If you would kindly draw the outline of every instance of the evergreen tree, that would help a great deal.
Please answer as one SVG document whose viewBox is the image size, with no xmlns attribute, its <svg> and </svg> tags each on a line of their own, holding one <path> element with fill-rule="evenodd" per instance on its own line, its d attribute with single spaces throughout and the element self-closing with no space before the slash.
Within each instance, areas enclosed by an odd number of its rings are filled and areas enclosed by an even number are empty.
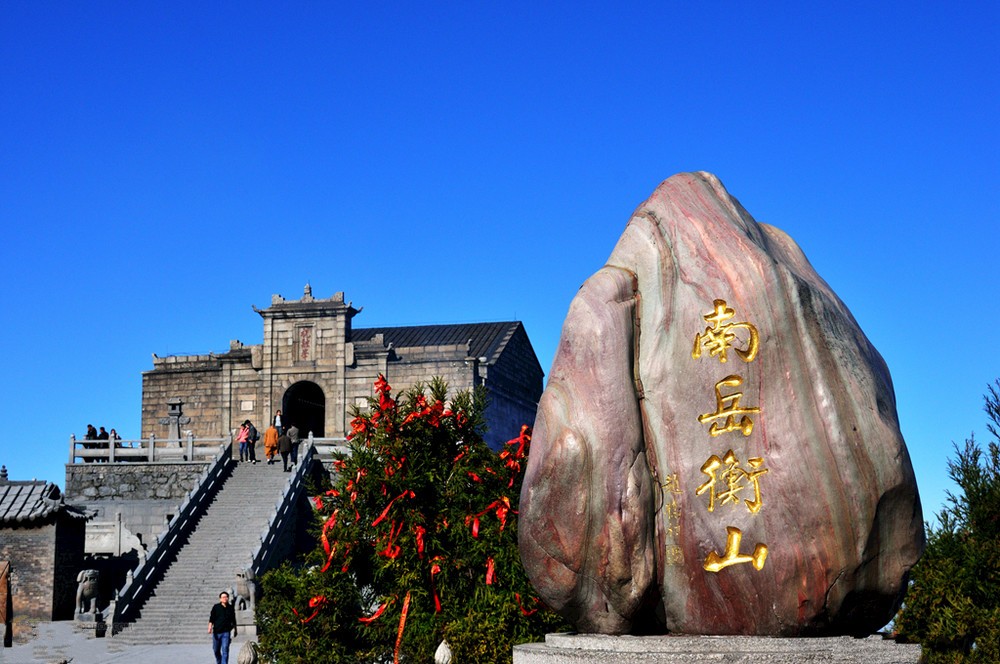
<svg viewBox="0 0 1000 664">
<path fill-rule="evenodd" d="M 521 566 L 517 545 L 516 509 L 531 436 L 527 426 L 497 454 L 483 443 L 485 391 L 459 392 L 446 406 L 447 386 L 440 378 L 407 391 L 401 400 L 394 398 L 384 377 L 380 376 L 366 412 L 354 409 L 349 454 L 336 456 L 334 485 L 313 501 L 319 518 L 318 543 L 301 572 L 287 565 L 264 576 L 264 596 L 258 607 L 262 652 L 275 662 L 430 661 L 443 639 L 451 647 L 454 662 L 509 662 L 514 643 L 537 640 L 547 632 L 564 627 L 556 615 L 540 606 Z"/>
<path fill-rule="evenodd" d="M 949 475 L 959 488 L 958 494 L 947 493 L 947 503 L 938 516 L 939 526 L 930 528 L 926 552 L 911 572 L 911 585 L 896 623 L 900 638 L 922 644 L 926 661 L 930 664 L 993 663 L 1000 661 L 1000 432 L 1000 379 L 985 394 L 985 410 L 989 419 L 988 430 L 992 437 L 985 452 L 972 436 L 962 448 L 955 446 L 956 458 L 948 463 Z"/>
</svg>

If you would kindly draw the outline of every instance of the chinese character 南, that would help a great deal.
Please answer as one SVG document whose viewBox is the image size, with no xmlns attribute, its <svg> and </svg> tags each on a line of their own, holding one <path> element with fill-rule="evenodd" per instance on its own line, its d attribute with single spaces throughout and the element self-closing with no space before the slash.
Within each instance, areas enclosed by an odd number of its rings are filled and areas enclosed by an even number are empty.
<svg viewBox="0 0 1000 664">
<path fill-rule="evenodd" d="M 760 413 L 760 407 L 740 407 L 740 401 L 743 396 L 742 392 L 734 392 L 725 395 L 721 392 L 723 387 L 739 387 L 742 383 L 742 377 L 731 375 L 718 382 L 715 386 L 717 408 L 715 412 L 702 414 L 698 418 L 699 422 L 704 423 L 725 418 L 724 424 L 720 427 L 718 422 L 713 422 L 708 432 L 714 437 L 730 431 L 738 430 L 742 432 L 744 436 L 749 436 L 753 428 L 753 421 L 748 415 Z M 739 421 L 735 420 L 737 416 L 741 416 Z"/>
<path fill-rule="evenodd" d="M 700 358 L 703 346 L 710 356 L 718 356 L 721 363 L 727 362 L 727 352 L 731 347 L 741 359 L 748 363 L 755 359 L 758 348 L 758 332 L 753 324 L 746 322 L 733 323 L 727 322 L 735 316 L 735 310 L 727 306 L 726 300 L 716 299 L 714 303 L 714 310 L 702 317 L 711 325 L 702 333 L 696 335 L 692 355 L 694 359 Z M 734 345 L 739 339 L 735 331 L 739 329 L 745 330 L 749 335 L 744 348 L 739 348 Z"/>
<path fill-rule="evenodd" d="M 713 454 L 700 469 L 709 479 L 696 488 L 696 496 L 709 492 L 708 512 L 713 512 L 717 501 L 721 506 L 729 503 L 738 504 L 740 499 L 739 492 L 743 490 L 748 482 L 752 485 L 754 496 L 752 500 L 744 499 L 745 504 L 750 513 L 757 514 L 762 506 L 759 477 L 769 471 L 765 468 L 761 468 L 764 459 L 757 457 L 748 459 L 750 470 L 744 469 L 732 450 L 728 450 L 722 459 Z"/>
</svg>

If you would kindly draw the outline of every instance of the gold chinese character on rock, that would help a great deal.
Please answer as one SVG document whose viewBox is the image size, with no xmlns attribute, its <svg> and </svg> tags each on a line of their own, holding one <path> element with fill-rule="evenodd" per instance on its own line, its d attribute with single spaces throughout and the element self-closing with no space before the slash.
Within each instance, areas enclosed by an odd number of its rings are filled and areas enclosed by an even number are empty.
<svg viewBox="0 0 1000 664">
<path fill-rule="evenodd" d="M 755 498 L 743 500 L 750 513 L 756 514 L 762 506 L 762 501 L 759 480 L 760 475 L 767 473 L 769 469 L 761 468 L 764 459 L 757 457 L 748 459 L 749 471 L 743 468 L 733 452 L 729 450 L 722 459 L 713 454 L 701 468 L 701 472 L 708 476 L 708 480 L 696 488 L 697 496 L 709 492 L 708 512 L 713 512 L 717 501 L 722 505 L 739 503 L 739 492 L 743 490 L 748 482 L 752 485 Z M 716 488 L 720 483 L 724 487 L 721 491 Z M 717 472 L 724 467 L 721 474 Z"/>
<path fill-rule="evenodd" d="M 665 482 L 661 485 L 664 493 L 679 494 L 682 492 L 677 474 L 674 473 L 669 475 L 665 478 Z"/>
<path fill-rule="evenodd" d="M 726 300 L 716 299 L 714 303 L 714 310 L 703 317 L 710 325 L 704 332 L 696 335 L 692 355 L 694 359 L 700 358 L 703 346 L 710 356 L 718 356 L 721 363 L 727 362 L 727 352 L 731 347 L 740 358 L 749 363 L 756 357 L 758 346 L 758 332 L 753 324 L 746 322 L 733 323 L 727 322 L 735 316 L 735 310 L 727 306 Z M 744 348 L 738 348 L 734 345 L 739 339 L 735 331 L 739 329 L 745 330 L 749 335 Z"/>
<path fill-rule="evenodd" d="M 727 394 L 722 393 L 723 388 L 739 387 L 742 383 L 742 377 L 731 375 L 716 383 L 715 387 L 716 397 L 716 412 L 699 415 L 698 419 L 702 424 L 715 420 L 724 420 L 723 426 L 719 426 L 719 422 L 713 422 L 709 430 L 709 434 L 714 437 L 727 432 L 738 430 L 742 432 L 744 436 L 749 436 L 753 428 L 753 421 L 748 415 L 760 413 L 760 407 L 741 407 L 740 402 L 744 394 L 737 391 Z M 736 416 L 740 416 L 738 422 Z"/>
<path fill-rule="evenodd" d="M 684 561 L 683 551 L 680 546 L 676 544 L 673 544 L 666 547 L 665 552 L 665 564 L 671 566 L 682 565 Z"/>
<path fill-rule="evenodd" d="M 667 536 L 675 536 L 679 535 L 679 527 L 680 509 L 676 502 L 672 501 L 664 506 L 664 512 L 667 525 L 666 532 Z"/>
<path fill-rule="evenodd" d="M 767 545 L 760 543 L 756 545 L 752 554 L 743 554 L 739 552 L 742 536 L 742 532 L 737 527 L 727 526 L 727 542 L 726 549 L 722 556 L 713 551 L 708 554 L 704 563 L 703 568 L 707 571 L 716 573 L 725 568 L 735 564 L 752 563 L 753 567 L 759 571 L 763 568 L 768 552 Z"/>
</svg>

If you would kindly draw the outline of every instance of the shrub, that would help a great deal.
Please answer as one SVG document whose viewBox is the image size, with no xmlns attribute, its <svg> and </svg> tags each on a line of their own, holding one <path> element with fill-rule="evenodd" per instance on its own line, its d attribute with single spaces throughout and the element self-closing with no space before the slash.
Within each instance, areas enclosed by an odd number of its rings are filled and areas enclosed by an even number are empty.
<svg viewBox="0 0 1000 664">
<path fill-rule="evenodd" d="M 947 503 L 938 516 L 938 526 L 928 528 L 929 536 L 926 551 L 911 573 L 911 584 L 896 622 L 901 639 L 922 643 L 925 660 L 930 664 L 970 664 L 1000 661 L 1000 444 L 1000 396 L 998 379 L 985 396 L 985 409 L 989 418 L 988 430 L 993 438 L 984 451 L 972 436 L 962 448 L 955 446 L 956 458 L 948 463 L 949 475 L 959 488 L 958 494 L 947 493 Z"/>
<path fill-rule="evenodd" d="M 531 435 L 527 427 L 498 454 L 487 448 L 482 437 L 485 390 L 458 393 L 446 404 L 447 386 L 440 378 L 414 388 L 397 400 L 383 376 L 378 378 L 366 412 L 354 409 L 349 454 L 336 456 L 334 485 L 314 500 L 318 516 L 318 546 L 305 560 L 307 572 L 298 574 L 288 565 L 263 577 L 264 597 L 258 609 L 262 650 L 277 662 L 317 661 L 431 661 L 442 640 L 448 640 L 455 662 L 509 662 L 514 643 L 533 640 L 564 625 L 554 613 L 540 607 L 520 563 L 517 542 L 517 504 Z"/>
</svg>

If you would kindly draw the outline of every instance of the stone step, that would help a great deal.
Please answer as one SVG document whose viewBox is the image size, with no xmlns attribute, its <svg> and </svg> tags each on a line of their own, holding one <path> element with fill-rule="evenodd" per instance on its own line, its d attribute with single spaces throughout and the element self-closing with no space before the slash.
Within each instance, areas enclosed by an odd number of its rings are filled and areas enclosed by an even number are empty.
<svg viewBox="0 0 1000 664">
<path fill-rule="evenodd" d="M 167 567 L 158 585 L 140 608 L 138 620 L 117 637 L 128 643 L 174 643 L 201 642 L 207 639 L 206 629 L 208 611 L 217 594 L 216 587 L 221 589 L 234 584 L 236 571 L 245 566 L 252 551 L 259 545 L 261 533 L 266 529 L 291 475 L 281 471 L 281 466 L 238 464 L 221 486 L 172 562 Z"/>
</svg>

